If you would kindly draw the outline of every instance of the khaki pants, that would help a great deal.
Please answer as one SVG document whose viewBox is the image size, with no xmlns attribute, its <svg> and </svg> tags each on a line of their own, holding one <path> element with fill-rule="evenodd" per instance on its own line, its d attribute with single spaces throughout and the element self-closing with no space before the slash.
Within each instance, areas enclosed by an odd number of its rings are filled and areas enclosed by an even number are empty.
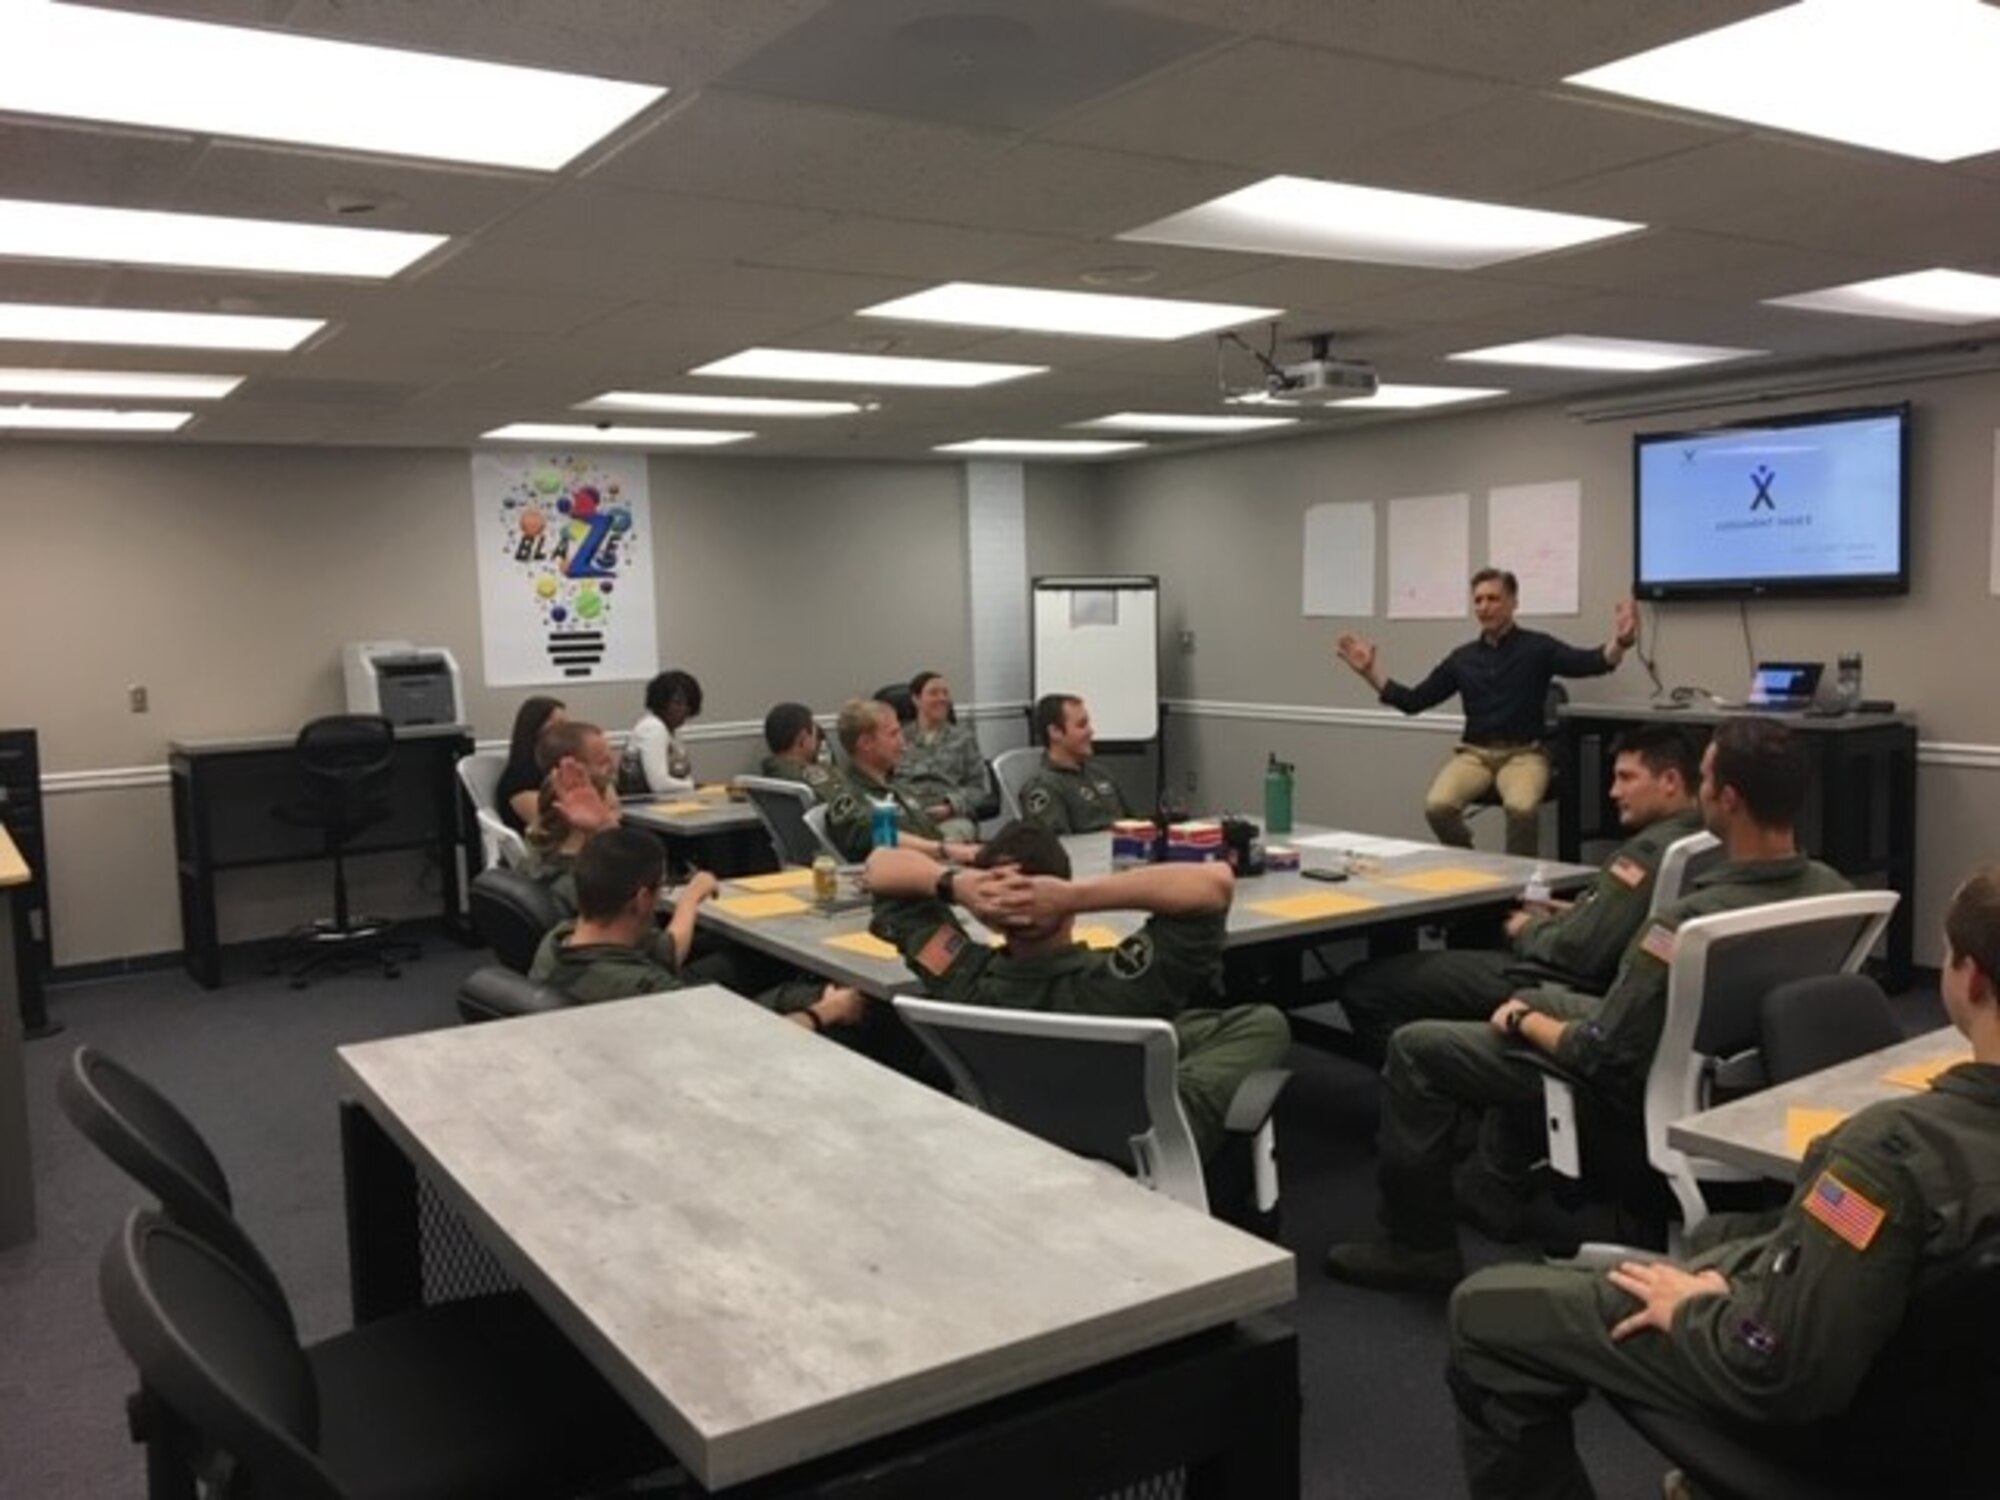
<svg viewBox="0 0 2000 1500">
<path fill-rule="evenodd" d="M 1441 768 L 1426 795 L 1425 815 L 1435 837 L 1443 844 L 1471 848 L 1472 839 L 1464 817 L 1465 808 L 1497 788 L 1506 821 L 1506 853 L 1532 858 L 1539 852 L 1540 806 L 1550 783 L 1550 762 L 1541 744 L 1484 747 L 1460 743 L 1451 759 Z"/>
</svg>

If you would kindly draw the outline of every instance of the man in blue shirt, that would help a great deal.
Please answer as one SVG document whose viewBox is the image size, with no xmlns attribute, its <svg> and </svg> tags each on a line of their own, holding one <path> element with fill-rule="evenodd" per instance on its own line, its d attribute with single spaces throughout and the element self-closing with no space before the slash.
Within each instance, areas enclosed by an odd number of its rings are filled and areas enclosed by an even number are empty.
<svg viewBox="0 0 2000 1500">
<path fill-rule="evenodd" d="M 1482 634 L 1453 651 L 1413 688 L 1386 677 L 1379 668 L 1377 645 L 1361 636 L 1342 634 L 1335 645 L 1340 659 L 1373 687 L 1382 703 L 1413 716 L 1458 695 L 1465 715 L 1465 736 L 1426 794 L 1426 816 L 1435 837 L 1444 844 L 1471 847 L 1463 809 L 1497 787 L 1506 818 L 1508 853 L 1532 857 L 1539 851 L 1539 808 L 1548 788 L 1550 767 L 1544 740 L 1547 696 L 1552 678 L 1601 676 L 1614 670 L 1638 638 L 1637 606 L 1628 598 L 1616 606 L 1613 637 L 1598 648 L 1578 648 L 1515 623 L 1519 584 L 1513 573 L 1488 566 L 1472 576 L 1472 608 Z"/>
</svg>

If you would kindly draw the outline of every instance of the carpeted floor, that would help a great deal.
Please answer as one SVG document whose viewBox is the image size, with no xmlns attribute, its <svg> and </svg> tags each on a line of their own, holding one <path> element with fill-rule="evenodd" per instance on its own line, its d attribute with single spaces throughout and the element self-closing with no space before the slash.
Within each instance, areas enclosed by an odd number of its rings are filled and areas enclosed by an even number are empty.
<svg viewBox="0 0 2000 1500">
<path fill-rule="evenodd" d="M 181 1105 L 209 1139 L 233 1180 L 241 1217 L 284 1281 L 308 1340 L 348 1325 L 333 1049 L 344 1042 L 455 1025 L 451 997 L 462 974 L 485 958 L 434 938 L 398 982 L 354 976 L 295 992 L 239 957 L 223 990 L 204 992 L 176 970 L 54 989 L 50 1009 L 67 1031 L 28 1046 L 28 1073 L 40 1234 L 32 1244 L 0 1253 L 0 1496 L 22 1500 L 133 1500 L 144 1492 L 139 1451 L 126 1439 L 122 1406 L 133 1379 L 97 1310 L 96 1259 L 137 1192 L 76 1135 L 55 1109 L 52 1080 L 76 1043 L 89 1042 L 141 1072 Z M 1300 1298 L 1289 1316 L 1301 1332 L 1305 1391 L 1304 1494 L 1314 1500 L 1415 1500 L 1461 1493 L 1448 1400 L 1442 1383 L 1443 1309 L 1439 1301 L 1359 1292 L 1325 1281 L 1317 1266 L 1326 1242 L 1372 1229 L 1375 1078 L 1356 1064 L 1294 1048 L 1295 1079 L 1280 1108 L 1286 1239 L 1300 1256 Z M 1579 1435 L 1603 1496 L 1650 1500 L 1658 1491 L 1660 1461 L 1598 1404 L 1581 1414 Z M 1911 1000 L 1911 1029 L 1939 1022 L 1934 1000 Z M 1484 1263 L 1500 1253 L 1467 1234 L 1472 1259 Z"/>
</svg>

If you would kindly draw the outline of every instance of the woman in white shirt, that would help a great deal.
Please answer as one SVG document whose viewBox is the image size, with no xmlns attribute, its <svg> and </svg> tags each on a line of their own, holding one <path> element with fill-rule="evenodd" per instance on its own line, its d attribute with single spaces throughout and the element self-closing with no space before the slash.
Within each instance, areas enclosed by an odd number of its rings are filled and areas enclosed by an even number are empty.
<svg viewBox="0 0 2000 1500">
<path fill-rule="evenodd" d="M 703 692 L 698 681 L 687 672 L 672 668 L 655 676 L 648 684 L 645 695 L 646 712 L 634 727 L 627 752 L 628 759 L 635 761 L 646 790 L 654 794 L 686 793 L 695 786 L 690 759 L 678 735 L 679 728 L 701 712 Z"/>
</svg>

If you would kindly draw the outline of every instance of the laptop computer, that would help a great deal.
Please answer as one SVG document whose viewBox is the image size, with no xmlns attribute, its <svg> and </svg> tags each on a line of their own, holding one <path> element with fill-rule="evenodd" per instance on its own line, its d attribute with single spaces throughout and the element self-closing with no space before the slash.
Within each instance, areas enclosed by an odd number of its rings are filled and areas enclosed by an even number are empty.
<svg viewBox="0 0 2000 1500">
<path fill-rule="evenodd" d="M 1756 667 L 1745 705 L 1749 709 L 1765 712 L 1804 712 L 1813 704 L 1824 668 L 1821 662 L 1759 662 Z"/>
</svg>

